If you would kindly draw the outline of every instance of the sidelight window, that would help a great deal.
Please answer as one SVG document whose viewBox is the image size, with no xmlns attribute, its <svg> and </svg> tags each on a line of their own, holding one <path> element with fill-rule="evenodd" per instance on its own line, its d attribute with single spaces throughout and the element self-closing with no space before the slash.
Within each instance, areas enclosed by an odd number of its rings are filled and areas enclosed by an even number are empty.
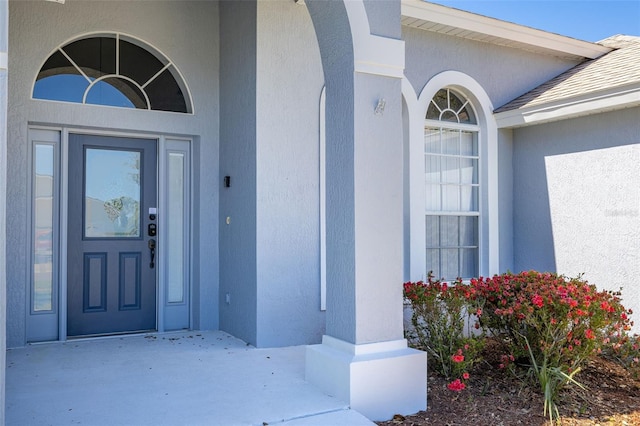
<svg viewBox="0 0 640 426">
<path fill-rule="evenodd" d="M 31 228 L 32 241 L 31 313 L 52 312 L 55 308 L 55 292 L 57 276 L 55 258 L 57 254 L 56 246 L 57 236 L 56 217 L 55 213 L 57 200 L 56 196 L 57 180 L 56 160 L 57 156 L 57 143 L 51 138 L 37 136 L 49 136 L 44 132 L 33 131 L 37 138 L 32 143 L 33 152 L 31 204 L 32 230 Z"/>
</svg>

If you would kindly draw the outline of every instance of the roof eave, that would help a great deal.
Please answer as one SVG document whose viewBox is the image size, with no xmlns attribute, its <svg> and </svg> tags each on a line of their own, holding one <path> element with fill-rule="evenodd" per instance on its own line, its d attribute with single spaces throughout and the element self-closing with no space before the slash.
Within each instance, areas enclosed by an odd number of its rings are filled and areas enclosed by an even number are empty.
<svg viewBox="0 0 640 426">
<path fill-rule="evenodd" d="M 417 19 L 412 26 L 420 28 L 420 21 L 427 23 L 436 23 L 442 26 L 460 29 L 467 33 L 466 38 L 477 39 L 481 42 L 483 37 L 490 37 L 515 42 L 522 48 L 528 48 L 561 57 L 574 59 L 585 58 L 593 59 L 611 51 L 612 49 L 604 46 L 512 23 L 448 7 L 419 0 L 401 0 L 401 16 Z"/>
<path fill-rule="evenodd" d="M 498 128 L 513 128 L 522 127 L 550 122 L 621 109 L 640 106 L 640 81 L 626 86 L 614 88 L 571 98 L 567 98 L 552 102 L 500 112 L 494 115 Z"/>
</svg>

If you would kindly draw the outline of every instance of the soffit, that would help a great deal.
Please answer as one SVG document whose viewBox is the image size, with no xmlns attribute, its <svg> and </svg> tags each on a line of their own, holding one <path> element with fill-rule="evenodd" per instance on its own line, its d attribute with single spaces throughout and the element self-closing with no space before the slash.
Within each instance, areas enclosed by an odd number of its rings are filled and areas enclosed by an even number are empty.
<svg viewBox="0 0 640 426">
<path fill-rule="evenodd" d="M 610 51 L 611 48 L 588 42 L 484 16 L 419 0 L 402 0 L 401 23 L 405 26 L 448 35 L 527 51 L 572 60 L 594 59 Z"/>
</svg>

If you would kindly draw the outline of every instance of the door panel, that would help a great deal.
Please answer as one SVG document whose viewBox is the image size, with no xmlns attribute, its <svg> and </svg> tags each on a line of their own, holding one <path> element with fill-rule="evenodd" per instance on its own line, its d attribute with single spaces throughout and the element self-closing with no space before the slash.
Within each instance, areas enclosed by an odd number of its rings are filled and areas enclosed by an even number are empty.
<svg viewBox="0 0 640 426">
<path fill-rule="evenodd" d="M 156 330 L 156 271 L 148 241 L 157 238 L 147 236 L 148 225 L 156 222 L 146 213 L 156 206 L 157 145 L 155 140 L 69 134 L 69 197 L 67 312 L 67 336 L 75 336 Z"/>
</svg>

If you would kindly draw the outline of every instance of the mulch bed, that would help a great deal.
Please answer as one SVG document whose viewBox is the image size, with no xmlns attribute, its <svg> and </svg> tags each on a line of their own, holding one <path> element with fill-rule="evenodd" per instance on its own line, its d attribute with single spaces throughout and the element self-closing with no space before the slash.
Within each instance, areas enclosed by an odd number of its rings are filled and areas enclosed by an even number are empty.
<svg viewBox="0 0 640 426">
<path fill-rule="evenodd" d="M 447 388 L 448 381 L 436 374 L 429 374 L 428 383 L 427 410 L 411 416 L 396 416 L 390 421 L 378 422 L 378 426 L 421 426 L 425 425 L 446 426 L 466 426 L 470 425 L 505 426 L 525 425 L 532 426 L 549 424 L 548 418 L 543 416 L 543 397 L 541 393 L 523 381 L 485 362 L 475 368 L 467 384 L 467 388 L 460 392 L 453 392 Z M 618 425 L 640 425 L 640 379 L 618 364 L 601 357 L 594 357 L 575 377 L 587 390 L 583 390 L 574 385 L 568 386 L 564 389 L 558 402 L 562 425 L 575 426 Z"/>
</svg>

